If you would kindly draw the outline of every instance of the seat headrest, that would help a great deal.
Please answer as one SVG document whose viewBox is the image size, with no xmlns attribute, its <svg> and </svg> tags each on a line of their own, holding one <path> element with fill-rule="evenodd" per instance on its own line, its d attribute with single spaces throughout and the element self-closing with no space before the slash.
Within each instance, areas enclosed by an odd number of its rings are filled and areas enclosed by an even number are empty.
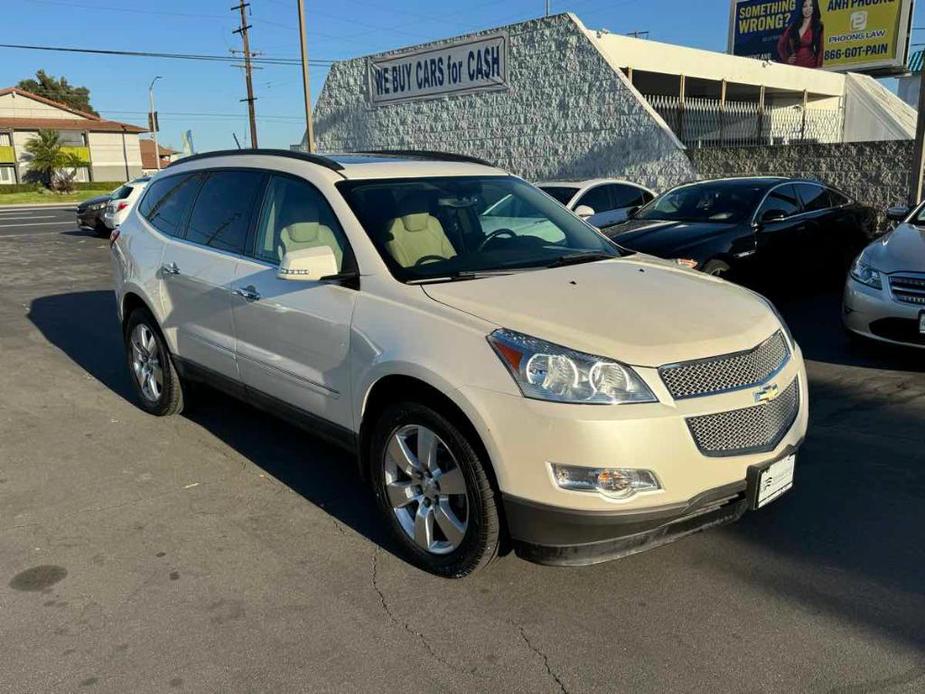
<svg viewBox="0 0 925 694">
<path fill-rule="evenodd" d="M 288 233 L 289 237 L 293 242 L 300 243 L 312 242 L 317 240 L 319 231 L 319 216 L 317 206 L 309 199 L 300 196 L 294 199 L 289 195 L 286 200 L 281 214 L 284 231 Z"/>
<path fill-rule="evenodd" d="M 416 232 L 426 229 L 428 225 L 428 221 L 430 217 L 429 208 L 426 197 L 422 194 L 418 193 L 412 193 L 405 196 L 401 201 L 399 205 L 400 217 L 403 225 L 408 232 Z"/>
</svg>

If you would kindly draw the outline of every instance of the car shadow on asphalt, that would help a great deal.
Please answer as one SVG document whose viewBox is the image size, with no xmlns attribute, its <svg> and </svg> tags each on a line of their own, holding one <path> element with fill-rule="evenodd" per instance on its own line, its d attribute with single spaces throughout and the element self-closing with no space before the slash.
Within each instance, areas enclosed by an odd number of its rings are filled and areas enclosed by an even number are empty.
<svg viewBox="0 0 925 694">
<path fill-rule="evenodd" d="M 207 387 L 197 385 L 192 391 L 188 406 L 182 416 L 202 427 L 273 477 L 342 523 L 390 552 L 396 552 L 376 510 L 375 500 L 368 486 L 360 476 L 355 457 L 272 415 L 263 412 L 245 403 Z M 32 302 L 28 317 L 50 343 L 59 349 L 89 374 L 135 407 L 135 398 L 125 359 L 120 328 L 117 320 L 114 294 L 110 291 L 84 291 L 41 297 Z M 357 493 L 366 497 L 358 504 Z"/>
</svg>

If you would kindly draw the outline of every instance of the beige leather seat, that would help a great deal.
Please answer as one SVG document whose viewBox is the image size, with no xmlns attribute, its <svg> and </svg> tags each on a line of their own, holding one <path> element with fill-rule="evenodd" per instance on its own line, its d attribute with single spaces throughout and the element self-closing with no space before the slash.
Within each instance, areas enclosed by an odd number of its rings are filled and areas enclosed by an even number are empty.
<svg viewBox="0 0 925 694">
<path fill-rule="evenodd" d="M 414 267 L 422 258 L 431 257 L 448 259 L 455 256 L 456 252 L 446 235 L 440 222 L 429 213 L 426 198 L 422 195 L 413 194 L 405 197 L 401 202 L 399 208 L 401 215 L 387 223 L 386 249 L 402 267 Z"/>
<path fill-rule="evenodd" d="M 284 225 L 280 231 L 278 252 L 281 260 L 285 252 L 308 248 L 327 247 L 331 248 L 336 257 L 338 268 L 342 267 L 342 250 L 335 235 L 329 227 L 320 223 L 317 206 L 311 201 L 303 198 L 295 199 L 290 194 L 285 201 L 280 214 L 280 223 Z"/>
</svg>

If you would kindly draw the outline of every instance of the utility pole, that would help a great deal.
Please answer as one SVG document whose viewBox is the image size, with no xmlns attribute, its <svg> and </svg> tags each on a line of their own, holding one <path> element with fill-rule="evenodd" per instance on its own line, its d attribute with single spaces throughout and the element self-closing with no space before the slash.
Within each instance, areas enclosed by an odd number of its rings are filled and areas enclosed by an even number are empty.
<svg viewBox="0 0 925 694">
<path fill-rule="evenodd" d="M 917 122 L 912 174 L 909 204 L 914 207 L 922 200 L 923 186 L 923 168 L 925 168 L 925 69 L 921 69 L 920 77 Z"/>
<path fill-rule="evenodd" d="M 254 104 L 255 98 L 253 94 L 252 73 L 253 68 L 251 62 L 253 55 L 249 48 L 248 30 L 252 27 L 246 21 L 245 9 L 251 4 L 241 0 L 240 4 L 231 8 L 232 11 L 239 10 L 241 23 L 238 29 L 231 32 L 241 35 L 243 46 L 243 55 L 247 97 L 241 100 L 248 102 L 248 107 L 251 136 L 251 148 L 258 148 L 258 142 Z"/>
<path fill-rule="evenodd" d="M 299 25 L 301 53 L 301 58 L 306 126 L 306 139 L 308 152 L 315 153 L 315 147 L 311 107 L 311 100 L 307 45 L 305 11 L 304 10 L 304 0 L 298 0 Z"/>
<path fill-rule="evenodd" d="M 158 134 L 159 126 L 153 90 L 155 82 L 163 78 L 157 75 L 151 82 L 149 86 L 149 97 L 150 123 L 153 136 L 154 152 L 156 163 L 156 170 L 161 171 L 160 155 L 158 141 Z"/>
</svg>

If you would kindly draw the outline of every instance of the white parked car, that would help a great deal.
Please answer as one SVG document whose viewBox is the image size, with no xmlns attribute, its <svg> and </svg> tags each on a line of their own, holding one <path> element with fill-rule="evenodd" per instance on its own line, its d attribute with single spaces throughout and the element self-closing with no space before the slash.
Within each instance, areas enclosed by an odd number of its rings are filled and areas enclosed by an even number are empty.
<svg viewBox="0 0 925 694">
<path fill-rule="evenodd" d="M 110 231 L 116 228 L 124 221 L 132 207 L 137 201 L 150 180 L 150 177 L 140 177 L 126 183 L 121 186 L 111 194 L 102 217 L 103 223 Z"/>
<path fill-rule="evenodd" d="M 655 193 L 648 188 L 627 181 L 608 179 L 596 179 L 578 182 L 540 182 L 537 186 L 594 226 L 600 228 L 608 227 L 626 220 L 630 211 L 647 203 L 656 197 Z"/>
<path fill-rule="evenodd" d="M 158 416 L 182 411 L 189 381 L 206 382 L 299 424 L 354 453 L 362 475 L 371 482 L 382 517 L 410 561 L 439 575 L 460 577 L 484 566 L 506 545 L 531 560 L 562 565 L 588 564 L 623 556 L 736 518 L 777 498 L 793 485 L 795 456 L 807 429 L 807 379 L 800 349 L 770 303 L 753 292 L 667 261 L 626 252 L 529 183 L 484 163 L 456 155 L 310 154 L 269 150 L 244 150 L 189 156 L 157 175 L 111 239 L 117 310 L 123 326 L 127 363 L 141 408 Z M 528 221 L 499 229 L 487 210 L 506 195 L 516 200 L 509 217 Z M 291 465 L 313 465 L 309 455 Z"/>
<path fill-rule="evenodd" d="M 925 203 L 913 210 L 906 207 L 889 208 L 887 217 L 899 223 L 893 230 L 868 245 L 853 263 L 846 282 L 843 303 L 843 323 L 852 334 L 883 342 L 919 347 L 925 347 Z"/>
</svg>

